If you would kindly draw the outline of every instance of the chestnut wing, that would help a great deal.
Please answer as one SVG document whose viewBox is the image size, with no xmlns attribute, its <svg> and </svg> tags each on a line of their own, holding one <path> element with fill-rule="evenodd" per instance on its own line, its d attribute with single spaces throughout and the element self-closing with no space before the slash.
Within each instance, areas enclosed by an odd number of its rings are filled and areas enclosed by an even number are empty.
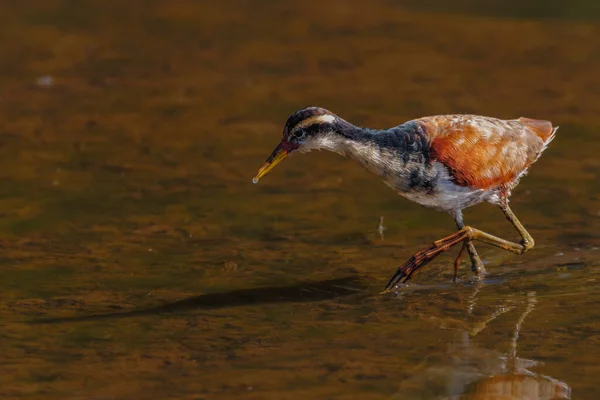
<svg viewBox="0 0 600 400">
<path fill-rule="evenodd" d="M 438 161 L 447 167 L 458 185 L 484 189 L 499 187 L 509 187 L 517 181 L 519 177 L 537 159 L 548 143 L 552 140 L 555 130 L 550 122 L 523 118 L 516 120 L 502 120 L 488 117 L 465 115 L 427 117 L 419 120 L 430 138 L 431 158 Z"/>
</svg>

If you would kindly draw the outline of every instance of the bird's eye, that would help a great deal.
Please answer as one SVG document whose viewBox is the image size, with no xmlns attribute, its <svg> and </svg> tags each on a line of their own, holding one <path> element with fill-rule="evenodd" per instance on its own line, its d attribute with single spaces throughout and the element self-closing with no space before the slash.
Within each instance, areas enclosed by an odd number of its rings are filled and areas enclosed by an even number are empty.
<svg viewBox="0 0 600 400">
<path fill-rule="evenodd" d="M 293 135 L 295 139 L 303 139 L 306 135 L 306 131 L 301 129 L 297 131 Z"/>
</svg>

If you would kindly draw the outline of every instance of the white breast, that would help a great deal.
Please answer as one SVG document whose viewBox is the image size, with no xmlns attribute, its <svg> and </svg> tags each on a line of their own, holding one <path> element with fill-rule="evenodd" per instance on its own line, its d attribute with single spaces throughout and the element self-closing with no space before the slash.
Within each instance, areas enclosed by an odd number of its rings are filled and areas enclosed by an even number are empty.
<svg viewBox="0 0 600 400">
<path fill-rule="evenodd" d="M 453 182 L 451 177 L 448 172 L 447 168 L 438 162 L 434 162 L 431 169 L 436 172 L 432 190 L 422 189 L 424 190 L 402 190 L 406 187 L 402 176 L 385 179 L 385 183 L 403 197 L 426 207 L 448 212 L 464 209 L 482 202 L 487 201 L 495 204 L 499 204 L 500 198 L 496 190 L 491 190 L 475 189 L 458 185 Z"/>
</svg>

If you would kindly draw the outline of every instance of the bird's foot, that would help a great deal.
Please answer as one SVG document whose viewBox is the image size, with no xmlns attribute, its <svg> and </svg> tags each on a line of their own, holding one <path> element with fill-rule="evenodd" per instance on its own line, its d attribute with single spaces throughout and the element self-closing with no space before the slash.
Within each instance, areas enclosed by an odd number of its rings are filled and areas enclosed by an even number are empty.
<svg viewBox="0 0 600 400">
<path fill-rule="evenodd" d="M 466 238 L 465 232 L 459 230 L 458 232 L 440 240 L 433 242 L 433 244 L 427 248 L 413 255 L 409 260 L 399 267 L 386 286 L 385 291 L 392 288 L 401 283 L 407 282 L 415 272 L 442 253 Z"/>
</svg>

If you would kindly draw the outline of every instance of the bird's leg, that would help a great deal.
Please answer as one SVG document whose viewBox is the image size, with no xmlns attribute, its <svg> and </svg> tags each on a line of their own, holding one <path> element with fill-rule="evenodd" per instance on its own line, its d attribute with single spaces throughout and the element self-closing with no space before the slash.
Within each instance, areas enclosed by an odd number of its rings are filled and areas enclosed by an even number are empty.
<svg viewBox="0 0 600 400">
<path fill-rule="evenodd" d="M 510 209 L 507 204 L 500 206 L 506 217 L 513 225 L 522 237 L 519 243 L 509 241 L 479 230 L 469 226 L 465 226 L 457 232 L 444 238 L 433 242 L 431 246 L 417 253 L 401 266 L 398 269 L 386 286 L 386 289 L 390 288 L 399 283 L 405 282 L 409 280 L 415 272 L 442 253 L 457 244 L 463 242 L 467 244 L 474 240 L 480 241 L 520 255 L 531 249 L 534 245 L 534 240 L 526 230 Z"/>
<path fill-rule="evenodd" d="M 472 241 L 470 241 L 465 243 L 468 252 L 471 260 L 471 269 L 477 276 L 481 276 L 485 275 L 486 271 L 484 266 L 478 254 Z M 459 230 L 465 227 L 462 216 L 462 211 L 458 210 L 450 213 L 453 217 Z M 462 250 L 454 264 L 460 266 L 460 258 L 462 254 Z"/>
<path fill-rule="evenodd" d="M 509 207 L 507 204 L 500 206 L 507 219 L 515 228 L 519 233 L 521 237 L 521 243 L 512 243 L 514 246 L 514 250 L 508 250 L 518 254 L 522 254 L 533 248 L 535 244 L 534 240 Z"/>
<path fill-rule="evenodd" d="M 478 254 L 472 241 L 468 241 L 466 245 L 471 261 L 472 265 L 471 266 L 472 271 L 478 276 L 482 276 L 486 274 L 486 270 L 482 261 Z"/>
<path fill-rule="evenodd" d="M 460 266 L 462 255 L 463 252 L 466 246 L 466 243 L 463 243 L 463 245 L 460 250 L 456 259 L 455 258 L 454 266 L 454 270 L 453 283 L 455 283 L 457 278 L 458 270 Z"/>
</svg>

